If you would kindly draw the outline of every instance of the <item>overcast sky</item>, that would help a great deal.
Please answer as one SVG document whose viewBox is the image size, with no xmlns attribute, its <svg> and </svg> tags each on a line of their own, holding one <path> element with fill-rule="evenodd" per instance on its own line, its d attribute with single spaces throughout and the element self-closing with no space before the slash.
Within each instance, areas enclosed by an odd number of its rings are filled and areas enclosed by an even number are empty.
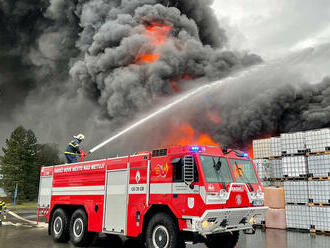
<svg viewBox="0 0 330 248">
<path fill-rule="evenodd" d="M 228 34 L 231 39 L 230 43 L 233 48 L 246 49 L 257 53 L 261 55 L 265 58 L 273 58 L 281 55 L 285 55 L 288 51 L 313 46 L 316 44 L 325 43 L 330 40 L 330 0 L 230 0 L 214 0 L 213 6 L 221 22 L 229 26 Z"/>
</svg>

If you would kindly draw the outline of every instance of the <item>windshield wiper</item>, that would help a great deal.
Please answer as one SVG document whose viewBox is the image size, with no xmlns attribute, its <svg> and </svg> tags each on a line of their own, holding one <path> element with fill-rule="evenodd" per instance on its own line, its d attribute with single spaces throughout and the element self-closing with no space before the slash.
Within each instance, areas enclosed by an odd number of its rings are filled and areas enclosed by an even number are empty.
<svg viewBox="0 0 330 248">
<path fill-rule="evenodd" d="M 220 174 L 219 172 L 221 168 L 222 164 L 220 158 L 221 157 L 218 157 L 218 161 L 216 164 L 214 157 L 212 157 L 213 162 L 213 166 L 218 173 Z M 223 182 L 221 183 L 223 188 L 227 191 L 227 188 L 225 183 Z"/>
<path fill-rule="evenodd" d="M 213 167 L 217 170 L 215 171 L 219 171 L 221 168 L 222 164 L 220 160 L 220 156 L 218 159 L 218 161 L 216 164 L 214 157 L 212 157 L 212 159 L 214 164 Z"/>
</svg>

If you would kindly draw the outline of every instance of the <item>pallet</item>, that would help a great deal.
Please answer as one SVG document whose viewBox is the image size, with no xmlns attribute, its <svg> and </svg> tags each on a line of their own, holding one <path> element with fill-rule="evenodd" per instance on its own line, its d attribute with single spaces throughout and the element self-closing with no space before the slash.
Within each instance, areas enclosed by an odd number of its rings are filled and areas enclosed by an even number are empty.
<svg viewBox="0 0 330 248">
<path fill-rule="evenodd" d="M 310 229 L 295 228 L 288 228 L 285 230 L 295 232 L 305 233 L 309 233 L 310 231 Z"/>
<path fill-rule="evenodd" d="M 299 181 L 306 180 L 308 179 L 308 175 L 306 174 L 303 174 L 299 175 L 299 177 L 290 177 L 287 175 L 283 175 L 284 180 Z"/>
<path fill-rule="evenodd" d="M 321 155 L 330 154 L 330 150 L 324 150 L 326 151 L 312 152 L 307 151 L 306 153 L 306 156 Z"/>
<path fill-rule="evenodd" d="M 283 157 L 281 156 L 271 156 L 270 155 L 269 160 L 281 159 Z"/>
<path fill-rule="evenodd" d="M 312 207 L 313 206 L 328 207 L 330 207 L 330 201 L 327 203 L 314 203 L 313 200 L 310 199 L 310 203 L 309 201 L 308 206 Z"/>
<path fill-rule="evenodd" d="M 306 155 L 306 152 L 308 151 L 304 150 L 299 150 L 295 153 L 288 153 L 285 151 L 280 152 L 282 153 L 282 157 L 288 157 L 299 156 Z"/>
<path fill-rule="evenodd" d="M 305 206 L 309 204 L 307 203 L 293 203 L 287 202 L 286 205 L 292 205 L 301 206 Z"/>
<path fill-rule="evenodd" d="M 278 181 L 282 182 L 286 180 L 285 178 L 268 178 L 268 181 Z"/>
<path fill-rule="evenodd" d="M 317 230 L 313 228 L 311 228 L 310 231 L 311 234 L 315 234 L 320 235 L 330 236 L 330 231 L 326 230 Z"/>
<path fill-rule="evenodd" d="M 315 180 L 322 181 L 326 181 L 330 180 L 330 176 L 326 176 L 316 177 L 311 176 L 313 177 L 308 177 L 309 182 L 310 181 Z"/>
</svg>

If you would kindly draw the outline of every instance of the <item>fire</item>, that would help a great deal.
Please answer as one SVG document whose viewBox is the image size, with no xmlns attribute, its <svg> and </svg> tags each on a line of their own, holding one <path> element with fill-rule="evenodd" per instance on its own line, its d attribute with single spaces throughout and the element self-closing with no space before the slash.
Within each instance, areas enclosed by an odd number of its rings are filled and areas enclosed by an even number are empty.
<svg viewBox="0 0 330 248">
<path fill-rule="evenodd" d="M 149 45 L 151 49 L 150 50 L 154 51 L 157 46 L 161 46 L 168 40 L 169 34 L 172 28 L 171 26 L 160 23 L 152 23 L 146 27 L 145 32 L 146 36 L 148 36 L 151 40 L 150 44 Z M 138 64 L 145 63 L 149 64 L 154 62 L 158 60 L 160 58 L 160 54 L 158 53 L 151 53 L 147 54 L 143 54 L 137 57 L 136 62 Z"/>
<path fill-rule="evenodd" d="M 218 146 L 221 144 L 216 143 L 207 133 L 199 134 L 188 124 L 185 124 L 177 128 L 172 128 L 171 134 L 169 139 L 166 143 L 168 144 L 166 145 L 192 145 L 190 144 L 199 145 L 203 145 Z"/>
<path fill-rule="evenodd" d="M 168 39 L 169 34 L 172 28 L 173 27 L 160 23 L 152 23 L 152 24 L 146 27 L 146 35 L 152 40 L 151 45 L 155 46 L 159 46 L 164 44 Z"/>
</svg>

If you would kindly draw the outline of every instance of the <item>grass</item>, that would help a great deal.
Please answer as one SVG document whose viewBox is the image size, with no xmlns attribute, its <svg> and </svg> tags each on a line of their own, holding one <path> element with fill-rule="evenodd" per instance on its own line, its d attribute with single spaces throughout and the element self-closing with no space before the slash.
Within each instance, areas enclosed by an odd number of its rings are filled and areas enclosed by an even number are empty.
<svg viewBox="0 0 330 248">
<path fill-rule="evenodd" d="M 12 202 L 8 202 L 7 204 L 6 202 L 6 207 L 10 210 L 14 210 L 14 209 L 18 210 L 25 209 L 36 209 L 37 207 L 37 202 L 22 202 L 16 203 L 15 209 L 14 207 L 14 203 Z"/>
</svg>

